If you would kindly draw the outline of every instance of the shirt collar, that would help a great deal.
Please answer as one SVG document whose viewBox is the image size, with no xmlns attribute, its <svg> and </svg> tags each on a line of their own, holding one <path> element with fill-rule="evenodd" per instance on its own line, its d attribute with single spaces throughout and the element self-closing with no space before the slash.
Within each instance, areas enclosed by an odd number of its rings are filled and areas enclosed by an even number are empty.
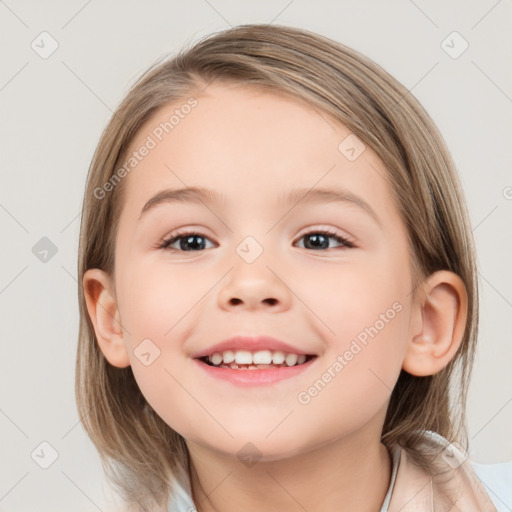
<svg viewBox="0 0 512 512">
<path fill-rule="evenodd" d="M 480 512 L 484 510 L 490 512 L 497 512 L 496 508 L 477 477 L 470 466 L 467 454 L 456 445 L 451 443 L 439 434 L 429 431 L 425 431 L 421 441 L 416 448 L 431 460 L 428 470 L 413 458 L 409 452 L 401 448 L 400 460 L 395 483 L 388 509 L 381 512 L 429 512 L 440 511 L 463 512 Z"/>
<path fill-rule="evenodd" d="M 379 512 L 432 512 L 436 511 L 465 512 L 497 512 L 496 508 L 469 464 L 467 457 L 460 449 L 435 432 L 424 431 L 418 450 L 433 458 L 430 473 L 423 467 L 404 449 L 395 444 L 390 451 L 393 465 L 389 487 Z M 190 481 L 187 472 L 182 472 L 177 480 L 168 505 L 168 512 L 186 512 L 196 509 L 191 497 Z"/>
</svg>

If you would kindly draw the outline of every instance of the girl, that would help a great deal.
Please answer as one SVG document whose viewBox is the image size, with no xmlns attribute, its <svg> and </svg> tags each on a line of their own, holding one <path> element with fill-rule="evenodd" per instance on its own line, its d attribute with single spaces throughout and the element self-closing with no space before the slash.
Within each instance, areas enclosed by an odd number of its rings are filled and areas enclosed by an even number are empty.
<svg viewBox="0 0 512 512">
<path fill-rule="evenodd" d="M 269 510 L 378 511 L 496 510 L 489 493 L 503 493 L 496 482 L 483 486 L 468 461 L 464 411 L 478 325 L 478 296 L 474 246 L 465 203 L 453 162 L 435 125 L 411 93 L 371 60 L 336 42 L 304 30 L 282 26 L 244 25 L 213 35 L 150 69 L 132 88 L 103 133 L 90 168 L 84 198 L 79 251 L 80 323 L 76 384 L 78 411 L 108 473 L 130 510 L 209 511 Z"/>
</svg>

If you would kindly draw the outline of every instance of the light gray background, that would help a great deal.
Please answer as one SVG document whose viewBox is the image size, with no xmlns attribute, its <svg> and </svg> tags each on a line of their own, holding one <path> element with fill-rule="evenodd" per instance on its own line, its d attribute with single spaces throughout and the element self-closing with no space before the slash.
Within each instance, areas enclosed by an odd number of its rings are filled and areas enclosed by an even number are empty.
<svg viewBox="0 0 512 512">
<path fill-rule="evenodd" d="M 74 370 L 78 324 L 76 267 L 80 209 L 87 169 L 102 129 L 134 80 L 157 58 L 207 34 L 242 23 L 269 22 L 301 27 L 323 34 L 355 48 L 379 63 L 414 93 L 437 123 L 457 163 L 468 202 L 479 257 L 481 292 L 481 327 L 478 354 L 469 402 L 469 426 L 472 458 L 483 463 L 512 460 L 511 316 L 512 311 L 511 230 L 512 205 L 511 142 L 512 49 L 511 2 L 491 0 L 466 2 L 422 1 L 278 1 L 240 2 L 224 0 L 165 1 L 0 1 L 0 126 L 2 261 L 0 288 L 2 320 L 0 407 L 0 511 L 113 511 L 112 493 L 106 488 L 97 452 L 79 424 L 74 398 Z M 58 459 L 47 469 L 42 469 L 30 455 L 45 440 L 58 452 Z M 45 60 L 30 47 L 43 30 L 49 32 L 60 46 Z M 455 30 L 470 44 L 468 50 L 454 60 L 440 45 Z M 54 242 L 59 251 L 44 264 L 31 250 L 43 236 Z M 50 449 L 38 448 L 39 461 L 49 460 Z M 447 42 L 457 50 L 461 41 Z"/>
</svg>

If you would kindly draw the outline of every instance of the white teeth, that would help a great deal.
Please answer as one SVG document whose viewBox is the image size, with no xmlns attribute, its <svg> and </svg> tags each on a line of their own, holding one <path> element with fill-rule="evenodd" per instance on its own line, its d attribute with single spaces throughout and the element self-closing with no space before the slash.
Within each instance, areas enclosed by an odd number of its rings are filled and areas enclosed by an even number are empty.
<svg viewBox="0 0 512 512">
<path fill-rule="evenodd" d="M 235 354 L 234 352 L 230 350 L 227 350 L 222 353 L 222 359 L 224 362 L 224 363 L 228 364 L 234 361 L 235 361 Z"/>
<path fill-rule="evenodd" d="M 255 364 L 270 364 L 272 361 L 272 352 L 269 350 L 263 350 L 261 351 L 255 352 L 252 356 L 252 362 Z"/>
<path fill-rule="evenodd" d="M 218 353 L 214 353 L 210 358 L 210 360 L 213 364 L 217 365 L 221 363 L 223 361 L 223 357 L 222 354 Z"/>
<path fill-rule="evenodd" d="M 235 352 L 235 362 L 238 364 L 248 364 L 248 365 L 252 364 L 253 360 L 252 359 L 252 354 L 251 352 L 242 350 L 239 350 Z"/>
<path fill-rule="evenodd" d="M 295 354 L 287 354 L 285 359 L 288 366 L 292 366 L 296 364 L 298 359 L 298 356 Z"/>
<path fill-rule="evenodd" d="M 293 366 L 297 364 L 303 364 L 306 360 L 306 355 L 302 354 L 301 355 L 286 353 L 279 351 L 261 350 L 254 353 L 246 350 L 228 350 L 221 352 L 216 352 L 208 357 L 209 361 L 215 366 L 226 365 L 230 365 L 238 369 L 238 365 L 249 365 L 247 369 L 257 369 L 257 365 L 282 365 Z"/>
<path fill-rule="evenodd" d="M 275 351 L 273 354 L 272 361 L 275 364 L 281 364 L 283 363 L 285 359 L 285 355 L 284 352 L 279 351 Z"/>
</svg>

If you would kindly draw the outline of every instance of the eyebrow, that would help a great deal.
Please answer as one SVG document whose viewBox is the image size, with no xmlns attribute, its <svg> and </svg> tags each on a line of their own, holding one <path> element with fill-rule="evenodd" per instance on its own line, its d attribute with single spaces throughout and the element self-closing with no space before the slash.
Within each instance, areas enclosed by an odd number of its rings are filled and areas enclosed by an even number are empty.
<svg viewBox="0 0 512 512">
<path fill-rule="evenodd" d="M 313 203 L 323 203 L 342 202 L 355 205 L 359 207 L 365 212 L 380 226 L 381 224 L 376 213 L 372 208 L 365 200 L 349 191 L 341 189 L 313 188 L 314 189 L 301 188 L 299 189 L 293 189 L 279 196 L 279 200 L 295 204 L 300 202 Z M 177 189 L 166 189 L 159 192 L 147 201 L 141 211 L 139 221 L 144 214 L 158 205 L 165 204 L 180 203 L 192 203 L 196 204 L 205 203 L 214 204 L 227 203 L 227 197 L 223 194 L 213 190 L 202 187 L 189 187 Z"/>
</svg>

